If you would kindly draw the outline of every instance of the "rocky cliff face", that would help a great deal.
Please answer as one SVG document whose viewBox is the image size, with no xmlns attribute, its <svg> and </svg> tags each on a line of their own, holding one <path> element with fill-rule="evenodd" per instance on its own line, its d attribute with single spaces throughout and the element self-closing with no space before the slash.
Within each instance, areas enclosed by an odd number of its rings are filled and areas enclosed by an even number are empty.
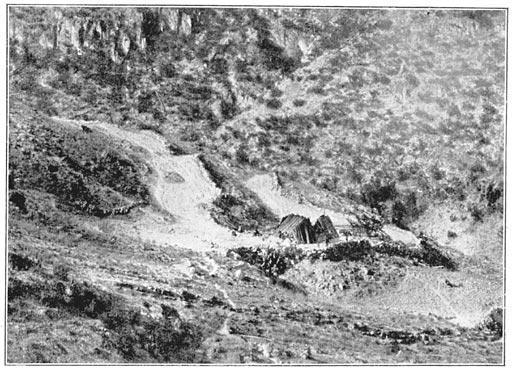
<svg viewBox="0 0 512 369">
<path fill-rule="evenodd" d="M 80 9 L 55 7 L 42 9 L 34 8 L 12 8 L 9 26 L 9 39 L 18 45 L 37 46 L 45 50 L 58 50 L 64 53 L 73 52 L 80 53 L 97 50 L 100 45 L 107 49 L 113 61 L 118 61 L 132 50 L 143 50 L 154 45 L 156 37 L 165 32 L 169 32 L 175 35 L 189 36 L 192 31 L 192 25 L 191 16 L 180 9 L 174 8 L 144 9 L 137 9 L 81 8 Z"/>
<path fill-rule="evenodd" d="M 212 51 L 230 44 L 248 43 L 256 45 L 266 53 L 272 65 L 280 56 L 299 61 L 310 53 L 315 39 L 305 32 L 288 27 L 282 22 L 281 11 L 277 13 L 269 9 L 259 9 L 254 12 L 257 22 L 249 16 L 243 20 L 247 27 L 243 30 L 228 26 L 219 33 L 209 35 L 207 29 L 222 27 L 236 22 L 238 15 L 235 10 L 207 9 L 155 8 L 68 8 L 59 7 L 44 8 L 19 7 L 10 9 L 9 38 L 14 53 L 32 52 L 38 54 L 51 50 L 57 50 L 64 53 L 75 52 L 79 54 L 90 52 L 98 52 L 100 48 L 107 52 L 112 61 L 120 62 L 132 51 L 152 50 L 165 44 L 172 44 L 177 38 L 188 39 L 189 44 L 212 43 Z"/>
<path fill-rule="evenodd" d="M 141 113 L 149 112 L 146 106 L 157 104 L 160 116 L 174 111 L 172 105 L 178 105 L 179 113 L 195 120 L 205 118 L 214 122 L 232 118 L 244 109 L 243 104 L 250 97 L 253 102 L 263 95 L 262 88 L 267 88 L 270 80 L 276 81 L 279 74 L 289 74 L 309 60 L 319 41 L 319 21 L 316 14 L 295 10 L 254 9 L 146 8 L 111 8 L 18 7 L 10 9 L 9 28 L 11 70 L 16 70 L 19 64 L 32 60 L 44 68 L 63 70 L 80 70 L 86 80 L 110 86 L 114 99 L 124 106 L 133 106 Z M 204 86 L 187 91 L 190 81 L 182 81 L 192 75 L 194 82 Z M 158 85 L 163 77 L 166 86 Z M 183 108 L 182 99 L 190 106 Z M 154 92 L 162 87 L 165 91 Z M 104 105 L 112 106 L 111 101 Z"/>
</svg>

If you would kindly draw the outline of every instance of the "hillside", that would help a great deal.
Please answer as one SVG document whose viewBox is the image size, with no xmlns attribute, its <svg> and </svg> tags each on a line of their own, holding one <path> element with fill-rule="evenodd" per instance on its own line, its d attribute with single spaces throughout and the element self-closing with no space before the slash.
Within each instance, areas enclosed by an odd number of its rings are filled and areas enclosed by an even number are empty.
<svg viewBox="0 0 512 369">
<path fill-rule="evenodd" d="M 75 8 L 11 6 L 9 12 L 9 183 L 7 361 L 14 363 L 145 363 L 168 362 L 219 363 L 501 363 L 503 359 L 503 237 L 506 14 L 504 10 L 188 8 Z M 327 214 L 341 236 L 332 242 L 300 244 L 276 231 L 282 217 L 294 213 L 314 221 Z"/>
</svg>

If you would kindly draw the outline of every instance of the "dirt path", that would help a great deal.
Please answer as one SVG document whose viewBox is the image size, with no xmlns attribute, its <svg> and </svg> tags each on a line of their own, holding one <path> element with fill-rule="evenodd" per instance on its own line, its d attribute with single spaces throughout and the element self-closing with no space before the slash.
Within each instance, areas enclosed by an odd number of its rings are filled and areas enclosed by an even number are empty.
<svg viewBox="0 0 512 369">
<path fill-rule="evenodd" d="M 179 156 L 171 155 L 162 137 L 150 131 L 132 131 L 120 128 L 113 125 L 100 122 L 82 122 L 58 118 L 53 119 L 58 122 L 76 127 L 84 124 L 93 130 L 97 130 L 113 138 L 144 150 L 147 162 L 153 171 L 153 176 L 150 186 L 150 191 L 154 202 L 161 210 L 173 216 L 173 223 L 170 218 L 149 209 L 144 209 L 144 217 L 128 227 L 119 221 L 119 232 L 148 241 L 164 245 L 175 245 L 201 251 L 221 250 L 242 245 L 247 246 L 254 246 L 270 242 L 259 237 L 255 237 L 249 234 L 240 234 L 234 235 L 232 231 L 216 223 L 211 217 L 209 211 L 214 200 L 221 192 L 210 179 L 208 174 L 196 155 L 183 155 Z"/>
<path fill-rule="evenodd" d="M 246 182 L 247 187 L 257 194 L 264 203 L 279 217 L 283 217 L 291 213 L 298 214 L 309 218 L 314 223 L 318 217 L 324 214 L 329 216 L 332 220 L 335 226 L 340 227 L 344 227 L 349 226 L 348 216 L 333 211 L 328 209 L 323 209 L 307 203 L 298 204 L 295 200 L 282 195 L 276 182 L 269 173 L 261 175 L 256 175 Z"/>
<path fill-rule="evenodd" d="M 53 118 L 57 122 L 78 128 L 82 125 L 101 132 L 114 139 L 143 150 L 147 162 L 153 171 L 150 186 L 153 202 L 164 213 L 171 214 L 174 222 L 168 217 L 150 209 L 143 209 L 144 216 L 135 223 L 128 226 L 122 221 L 117 221 L 119 233 L 164 245 L 175 245 L 196 250 L 222 250 L 239 246 L 276 245 L 282 242 L 275 237 L 262 238 L 243 233 L 234 235 L 232 231 L 216 223 L 210 216 L 210 211 L 213 201 L 222 193 L 210 179 L 209 175 L 196 155 L 171 155 L 162 136 L 150 131 L 140 131 L 123 129 L 113 125 L 101 122 L 84 122 L 59 118 Z M 325 214 L 331 218 L 335 226 L 340 228 L 349 226 L 348 215 L 317 207 L 309 203 L 299 203 L 294 199 L 282 195 L 276 182 L 269 174 L 255 176 L 246 183 L 274 213 L 281 217 L 294 213 L 309 217 L 313 223 L 320 215 Z"/>
</svg>

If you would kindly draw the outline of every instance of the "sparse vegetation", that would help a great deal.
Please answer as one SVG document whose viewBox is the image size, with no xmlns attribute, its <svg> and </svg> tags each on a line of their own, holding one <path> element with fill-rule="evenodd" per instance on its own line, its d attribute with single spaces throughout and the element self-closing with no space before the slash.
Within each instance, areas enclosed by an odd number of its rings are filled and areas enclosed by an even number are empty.
<svg viewBox="0 0 512 369">
<path fill-rule="evenodd" d="M 141 180 L 146 169 L 135 155 L 127 156 L 122 148 L 106 141 L 100 132 L 86 133 L 54 124 L 44 118 L 37 124 L 31 124 L 19 129 L 13 129 L 9 149 L 9 181 L 11 191 L 38 190 L 55 196 L 58 206 L 64 206 L 76 211 L 102 216 L 120 208 L 128 206 L 134 202 L 146 203 L 149 198 L 148 190 Z M 11 121 L 15 128 L 16 121 Z"/>
<path fill-rule="evenodd" d="M 240 259 L 246 262 L 255 265 L 268 277 L 275 279 L 284 273 L 295 264 L 301 261 L 306 255 L 302 249 L 295 247 L 291 247 L 282 249 L 262 248 L 253 249 L 246 247 L 242 247 L 234 250 L 242 258 Z"/>
<path fill-rule="evenodd" d="M 294 106 L 296 107 L 300 107 L 305 105 L 306 104 L 306 100 L 300 99 L 295 99 L 293 102 Z"/>
<path fill-rule="evenodd" d="M 282 103 L 279 99 L 275 98 L 274 98 L 267 101 L 267 107 L 271 109 L 278 109 L 282 107 Z"/>
<path fill-rule="evenodd" d="M 118 297 L 104 292 L 86 283 L 69 282 L 48 280 L 43 284 L 28 284 L 18 279 L 10 278 L 8 290 L 9 296 L 9 308 L 11 312 L 20 306 L 20 300 L 28 298 L 39 300 L 43 306 L 50 308 L 57 308 L 68 312 L 73 315 L 82 316 L 101 320 L 106 328 L 111 334 L 105 336 L 103 345 L 106 349 L 115 348 L 128 362 L 189 362 L 193 357 L 194 350 L 198 345 L 201 339 L 199 328 L 190 323 L 182 321 L 180 317 L 166 315 L 162 321 L 143 316 L 137 311 L 128 307 Z"/>
<path fill-rule="evenodd" d="M 222 193 L 214 202 L 214 208 L 211 214 L 216 221 L 221 224 L 235 230 L 247 230 L 245 231 L 263 230 L 271 228 L 277 224 L 278 220 L 274 214 L 266 207 L 256 195 L 246 188 L 235 177 L 227 175 L 218 164 L 207 158 L 201 155 L 200 159 L 215 184 L 222 189 Z"/>
<path fill-rule="evenodd" d="M 502 258 L 504 187 L 504 145 L 506 33 L 506 10 L 384 9 L 45 7 L 9 6 L 9 103 L 7 361 L 13 363 L 199 363 L 298 364 L 499 363 L 503 361 Z M 281 214 L 294 209 L 334 211 L 349 226 L 336 241 L 303 247 L 273 236 Z M 272 182 L 260 195 L 250 181 L 271 174 Z M 492 305 L 487 318 L 476 321 Z"/>
</svg>

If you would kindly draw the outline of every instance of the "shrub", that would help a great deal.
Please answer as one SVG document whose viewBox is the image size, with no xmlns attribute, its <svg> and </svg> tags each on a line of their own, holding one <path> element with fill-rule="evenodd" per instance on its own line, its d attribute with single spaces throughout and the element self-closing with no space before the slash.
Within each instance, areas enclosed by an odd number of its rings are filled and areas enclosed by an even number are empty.
<svg viewBox="0 0 512 369">
<path fill-rule="evenodd" d="M 226 119 L 230 119 L 237 115 L 239 113 L 239 109 L 235 101 L 233 100 L 222 100 L 221 103 L 221 112 L 222 116 Z"/>
<path fill-rule="evenodd" d="M 8 280 L 8 288 L 7 293 L 8 301 L 11 302 L 14 300 L 19 298 L 24 299 L 34 296 L 38 296 L 41 291 L 40 285 L 32 284 L 20 279 L 14 278 L 11 275 Z"/>
<path fill-rule="evenodd" d="M 447 233 L 448 238 L 456 238 L 458 236 L 457 233 L 449 230 Z"/>
<path fill-rule="evenodd" d="M 493 208 L 497 208 L 501 211 L 503 204 L 500 204 L 498 200 L 502 199 L 503 193 L 503 184 L 501 183 L 496 184 L 490 183 L 485 189 L 485 198 L 487 202 L 487 206 L 492 209 Z"/>
<path fill-rule="evenodd" d="M 392 200 L 396 197 L 397 193 L 394 182 L 388 182 L 378 178 L 374 178 L 374 179 L 367 183 L 362 186 L 361 194 L 363 202 L 364 202 L 371 207 L 380 210 L 382 209 L 382 204 L 388 200 Z"/>
<path fill-rule="evenodd" d="M 313 86 L 307 90 L 308 93 L 312 93 L 320 95 L 325 95 L 327 94 L 323 87 L 324 86 Z"/>
<path fill-rule="evenodd" d="M 282 102 L 278 99 L 274 98 L 269 100 L 268 100 L 266 104 L 267 107 L 273 109 L 278 109 L 282 107 Z"/>
<path fill-rule="evenodd" d="M 267 148 L 271 146 L 272 145 L 272 141 L 271 140 L 268 136 L 267 134 L 260 134 L 262 135 L 258 136 L 258 146 Z"/>
<path fill-rule="evenodd" d="M 220 57 L 216 58 L 210 62 L 209 66 L 211 73 L 216 74 L 225 74 L 228 72 L 229 68 L 228 62 L 225 58 L 221 58 Z"/>
<path fill-rule="evenodd" d="M 290 268 L 302 260 L 306 256 L 302 249 L 294 247 L 287 247 L 283 249 L 267 248 L 263 248 L 259 247 L 255 248 L 247 247 L 242 247 L 230 250 L 239 255 L 243 261 L 256 266 L 263 272 L 265 276 L 269 277 L 274 279 L 283 274 Z"/>
<path fill-rule="evenodd" d="M 484 218 L 485 214 L 485 210 L 483 206 L 479 204 L 474 203 L 469 205 L 469 211 L 474 221 L 478 222 L 482 222 Z"/>
<path fill-rule="evenodd" d="M 54 116 L 58 115 L 58 111 L 56 107 L 55 106 L 55 101 L 52 94 L 47 92 L 42 94 L 36 99 L 36 109 L 48 116 Z"/>
<path fill-rule="evenodd" d="M 182 321 L 178 314 L 164 314 L 164 320 L 157 320 L 143 316 L 138 311 L 117 306 L 102 317 L 106 327 L 115 333 L 109 337 L 107 344 L 117 349 L 126 360 L 143 362 L 148 360 L 160 362 L 174 363 L 179 362 L 191 362 L 194 356 L 194 352 L 202 340 L 201 330 L 195 325 Z"/>
<path fill-rule="evenodd" d="M 420 84 L 420 82 L 416 76 L 412 74 L 407 74 L 405 78 L 408 84 L 413 88 L 417 88 Z"/>
<path fill-rule="evenodd" d="M 140 130 L 147 130 L 152 131 L 160 135 L 163 135 L 163 131 L 159 123 L 154 121 L 152 121 L 145 119 L 139 119 L 137 120 L 136 121 L 136 127 Z"/>
<path fill-rule="evenodd" d="M 51 307 L 56 307 L 67 310 L 77 315 L 98 318 L 104 313 L 112 309 L 115 305 L 120 303 L 119 299 L 85 282 L 69 282 L 51 280 L 43 282 L 32 283 L 23 281 L 18 279 L 10 278 L 8 287 L 9 301 L 19 298 L 34 298 L 39 300 L 44 304 Z"/>
<path fill-rule="evenodd" d="M 481 328 L 490 330 L 490 331 L 495 333 L 497 338 L 502 337 L 503 333 L 503 308 L 493 308 L 486 316 L 481 324 Z"/>
<path fill-rule="evenodd" d="M 275 43 L 269 38 L 262 38 L 259 43 L 259 47 L 265 57 L 264 62 L 265 66 L 270 70 L 279 70 L 285 73 L 290 73 L 294 71 L 300 64 L 300 59 L 288 56 L 283 48 Z"/>
<path fill-rule="evenodd" d="M 300 99 L 296 99 L 293 101 L 293 105 L 296 107 L 300 107 L 305 105 L 306 104 L 306 100 Z"/>
<path fill-rule="evenodd" d="M 10 191 L 9 196 L 9 201 L 13 203 L 22 213 L 27 213 L 27 199 L 23 192 L 19 191 Z M 13 188 L 13 185 L 10 185 L 9 188 Z M 14 182 L 10 176 L 10 181 Z"/>
<path fill-rule="evenodd" d="M 8 257 L 9 263 L 9 267 L 15 270 L 26 271 L 38 265 L 39 263 L 31 258 L 30 258 L 26 256 L 9 252 Z"/>
<path fill-rule="evenodd" d="M 353 241 L 340 243 L 323 250 L 318 250 L 309 256 L 313 260 L 319 259 L 322 260 L 327 260 L 337 262 L 344 260 L 351 261 L 359 261 L 368 259 L 373 260 L 375 253 L 368 240 L 361 241 Z"/>
<path fill-rule="evenodd" d="M 405 205 L 401 200 L 398 200 L 393 202 L 391 212 L 392 210 L 392 222 L 401 228 L 407 229 L 406 221 L 407 215 L 407 209 Z"/>
<path fill-rule="evenodd" d="M 446 174 L 444 170 L 440 169 L 438 165 L 432 165 L 430 168 L 430 173 L 435 180 L 439 181 L 445 178 L 446 176 Z"/>
<path fill-rule="evenodd" d="M 425 209 L 419 205 L 415 192 L 409 192 L 411 193 L 398 195 L 397 199 L 393 201 L 391 212 L 392 212 L 392 219 L 393 223 L 399 227 L 404 229 L 408 229 L 408 224 L 409 224 L 418 218 Z"/>
<path fill-rule="evenodd" d="M 391 83 L 391 79 L 384 75 L 383 74 L 380 78 L 380 83 L 384 84 L 385 85 L 389 85 Z"/>
<path fill-rule="evenodd" d="M 456 118 L 461 118 L 461 113 L 457 105 L 453 104 L 451 104 L 448 108 L 448 116 L 457 122 L 455 127 L 453 128 L 461 128 L 462 124 L 458 123 Z"/>
<path fill-rule="evenodd" d="M 72 282 L 71 285 L 71 295 L 69 303 L 67 304 L 67 308 L 80 312 L 91 318 L 97 318 L 101 315 L 111 310 L 117 304 L 119 304 L 118 299 L 114 296 L 95 287 L 85 282 L 81 283 Z"/>
<path fill-rule="evenodd" d="M 32 67 L 27 67 L 19 74 L 14 75 L 11 79 L 12 87 L 16 87 L 24 91 L 32 92 L 36 91 L 41 88 L 38 83 L 38 74 L 37 70 Z"/>
<path fill-rule="evenodd" d="M 205 118 L 204 113 L 207 110 L 200 104 L 191 102 L 187 102 L 179 105 L 178 108 L 180 115 L 189 121 L 197 121 L 202 119 Z"/>
<path fill-rule="evenodd" d="M 189 127 L 189 129 L 184 130 L 181 132 L 180 139 L 184 141 L 191 142 L 196 142 L 200 140 L 201 139 L 201 135 L 195 130 L 191 127 Z"/>
<path fill-rule="evenodd" d="M 166 63 L 162 63 L 160 66 L 160 73 L 162 77 L 167 78 L 172 78 L 177 76 L 177 72 L 176 68 L 174 64 L 170 62 Z"/>
<path fill-rule="evenodd" d="M 248 147 L 245 145 L 240 145 L 236 151 L 235 156 L 237 162 L 241 164 L 248 164 L 249 162 L 249 156 L 247 152 Z"/>
<path fill-rule="evenodd" d="M 54 265 L 53 270 L 54 276 L 58 279 L 64 281 L 69 281 L 69 277 L 72 270 L 68 265 L 62 264 L 56 264 L 58 265 Z"/>
<path fill-rule="evenodd" d="M 421 241 L 421 249 L 413 249 L 405 247 L 403 244 L 398 243 L 386 242 L 377 246 L 375 250 L 379 253 L 391 256 L 397 256 L 410 259 L 417 262 L 432 266 L 441 266 L 453 271 L 457 269 L 457 263 L 450 257 L 442 252 L 440 247 L 430 240 L 424 240 Z"/>
<path fill-rule="evenodd" d="M 490 127 L 491 123 L 499 121 L 500 117 L 498 109 L 497 109 L 492 105 L 488 103 L 483 105 L 483 112 L 480 117 L 480 127 L 484 129 L 486 129 Z"/>
<path fill-rule="evenodd" d="M 278 98 L 282 96 L 283 95 L 283 91 L 279 90 L 278 88 L 274 87 L 273 89 L 272 87 L 271 93 L 271 97 L 274 98 Z"/>
<path fill-rule="evenodd" d="M 376 24 L 375 27 L 387 31 L 391 29 L 393 25 L 393 23 L 391 20 L 387 19 L 381 19 L 383 20 L 379 20 Z"/>
<path fill-rule="evenodd" d="M 153 94 L 151 93 L 145 93 L 141 95 L 140 95 L 138 99 L 138 103 L 137 108 L 139 113 L 144 113 L 151 112 L 153 107 Z"/>
</svg>

